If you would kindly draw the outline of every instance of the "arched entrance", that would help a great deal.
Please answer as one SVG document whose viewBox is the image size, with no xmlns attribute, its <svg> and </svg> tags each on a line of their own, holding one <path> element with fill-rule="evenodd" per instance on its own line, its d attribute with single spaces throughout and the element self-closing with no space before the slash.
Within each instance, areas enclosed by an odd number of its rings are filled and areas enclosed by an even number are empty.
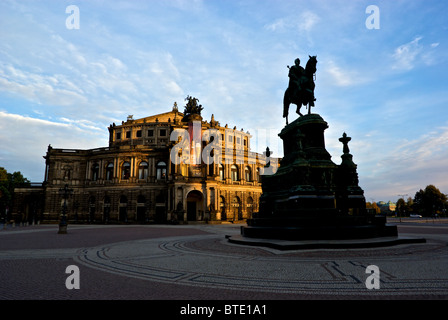
<svg viewBox="0 0 448 320">
<path fill-rule="evenodd" d="M 94 196 L 91 196 L 89 199 L 89 205 L 88 222 L 90 223 L 94 222 L 96 208 L 95 204 L 95 200 L 96 200 Z"/>
<path fill-rule="evenodd" d="M 156 207 L 155 216 L 154 218 L 156 223 L 161 223 L 166 222 L 167 218 L 167 210 L 166 206 L 167 200 L 167 195 L 166 191 L 163 190 L 159 192 L 159 193 L 156 197 Z"/>
<path fill-rule="evenodd" d="M 188 192 L 187 199 L 187 220 L 190 221 L 198 221 L 203 220 L 204 215 L 203 198 L 203 194 L 199 191 L 195 190 Z"/>
<path fill-rule="evenodd" d="M 143 195 L 139 195 L 137 199 L 137 216 L 136 218 L 137 222 L 142 223 L 146 222 L 146 213 L 147 209 L 146 204 L 146 199 Z"/>
<path fill-rule="evenodd" d="M 119 221 L 122 222 L 127 222 L 128 219 L 127 214 L 127 205 L 128 201 L 127 197 L 123 195 L 123 196 L 120 197 L 119 210 Z"/>
<path fill-rule="evenodd" d="M 107 223 L 109 222 L 111 206 L 111 201 L 109 196 L 105 196 L 103 206 L 103 220 L 106 224 Z"/>
<path fill-rule="evenodd" d="M 220 196 L 219 209 L 221 213 L 221 220 L 225 221 L 227 220 L 226 207 L 225 198 L 222 196 Z"/>
<path fill-rule="evenodd" d="M 247 217 L 248 218 L 252 218 L 254 208 L 253 205 L 254 202 L 252 197 L 250 195 L 247 199 L 246 209 Z"/>
<path fill-rule="evenodd" d="M 24 210 L 24 214 L 19 217 L 15 217 L 16 222 L 20 223 L 24 223 L 27 222 L 30 224 L 38 223 L 37 222 L 39 219 L 39 196 L 37 195 L 29 195 L 25 197 L 24 204 L 25 209 Z M 4 213 L 9 211 L 7 208 L 6 211 L 3 213 L 5 218 L 9 218 L 8 217 L 9 214 Z M 1 217 L 1 213 L 0 211 L 0 215 Z"/>
<path fill-rule="evenodd" d="M 242 220 L 242 214 L 241 201 L 239 197 L 237 196 L 235 196 L 232 201 L 233 220 Z"/>
</svg>

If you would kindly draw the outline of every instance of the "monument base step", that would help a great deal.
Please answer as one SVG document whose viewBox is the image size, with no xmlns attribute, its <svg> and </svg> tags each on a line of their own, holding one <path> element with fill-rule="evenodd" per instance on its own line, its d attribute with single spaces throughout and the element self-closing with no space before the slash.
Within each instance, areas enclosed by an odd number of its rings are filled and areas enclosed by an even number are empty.
<svg viewBox="0 0 448 320">
<path fill-rule="evenodd" d="M 290 240 L 335 240 L 358 239 L 362 239 L 380 237 L 393 237 L 398 236 L 397 226 L 393 225 L 387 225 L 368 224 L 364 225 L 344 225 L 308 226 L 241 226 L 241 235 L 245 237 L 254 238 Z"/>
<path fill-rule="evenodd" d="M 253 238 L 245 237 L 241 235 L 234 235 L 232 236 L 226 236 L 229 242 L 234 244 L 243 245 L 265 247 L 280 250 L 295 250 L 318 249 L 335 249 L 366 248 L 385 247 L 403 244 L 418 243 L 426 243 L 425 238 L 417 238 L 397 236 L 387 237 L 380 237 L 364 239 L 327 240 L 294 240 L 296 241 L 289 240 L 273 239 Z"/>
</svg>

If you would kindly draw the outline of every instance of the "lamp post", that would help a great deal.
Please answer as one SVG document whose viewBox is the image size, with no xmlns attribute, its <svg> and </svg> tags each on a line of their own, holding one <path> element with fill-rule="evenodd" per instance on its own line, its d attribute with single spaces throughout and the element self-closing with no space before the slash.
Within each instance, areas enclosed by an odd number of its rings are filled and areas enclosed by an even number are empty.
<svg viewBox="0 0 448 320">
<path fill-rule="evenodd" d="M 62 209 L 62 213 L 60 221 L 59 226 L 58 234 L 66 234 L 67 232 L 67 219 L 66 215 L 67 211 L 67 200 L 69 196 L 69 195 L 73 194 L 73 189 L 69 189 L 67 183 L 64 188 L 59 188 L 59 193 L 62 194 L 64 200 Z"/>
</svg>

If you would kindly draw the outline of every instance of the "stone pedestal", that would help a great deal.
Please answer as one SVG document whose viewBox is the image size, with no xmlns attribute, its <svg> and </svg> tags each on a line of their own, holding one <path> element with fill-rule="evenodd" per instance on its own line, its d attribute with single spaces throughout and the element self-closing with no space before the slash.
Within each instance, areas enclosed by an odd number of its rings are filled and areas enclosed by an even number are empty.
<svg viewBox="0 0 448 320">
<path fill-rule="evenodd" d="M 241 231 L 243 237 L 271 239 L 296 240 L 322 240 L 361 239 L 379 237 L 397 236 L 397 226 L 387 226 L 385 217 L 377 217 L 374 211 L 366 209 L 366 203 L 363 190 L 358 185 L 357 165 L 352 162 L 352 156 L 349 152 L 348 145 L 350 138 L 345 135 L 340 139 L 344 146 L 341 165 L 335 165 L 325 147 L 324 131 L 329 127 L 319 114 L 310 114 L 301 117 L 285 127 L 279 134 L 284 146 L 284 157 L 281 162 L 278 170 L 274 175 L 262 175 L 262 187 L 263 193 L 260 199 L 260 209 Z"/>
</svg>

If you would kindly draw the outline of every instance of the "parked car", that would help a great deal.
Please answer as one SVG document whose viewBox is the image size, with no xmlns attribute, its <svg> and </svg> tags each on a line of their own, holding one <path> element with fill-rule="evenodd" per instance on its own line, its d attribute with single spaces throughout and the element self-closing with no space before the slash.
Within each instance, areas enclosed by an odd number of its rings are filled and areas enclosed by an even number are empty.
<svg viewBox="0 0 448 320">
<path fill-rule="evenodd" d="M 410 217 L 413 218 L 422 218 L 422 216 L 417 214 L 411 214 Z"/>
</svg>

